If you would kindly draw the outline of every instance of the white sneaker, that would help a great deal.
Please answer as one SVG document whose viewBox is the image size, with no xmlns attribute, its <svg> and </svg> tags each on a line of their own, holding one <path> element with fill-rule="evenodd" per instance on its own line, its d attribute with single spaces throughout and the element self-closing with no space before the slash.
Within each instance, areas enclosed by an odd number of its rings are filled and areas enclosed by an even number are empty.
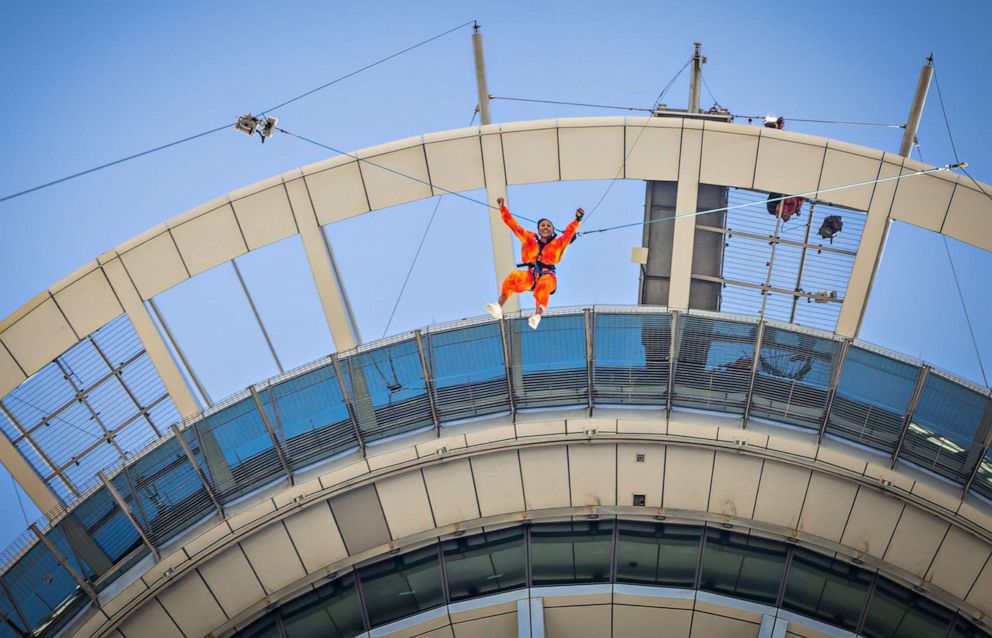
<svg viewBox="0 0 992 638">
<path fill-rule="evenodd" d="M 531 328 L 536 330 L 538 327 L 541 320 L 541 315 L 534 314 L 528 319 L 528 323 Z"/>
<path fill-rule="evenodd" d="M 496 320 L 502 319 L 503 315 L 501 306 L 497 303 L 488 303 L 485 307 L 486 311 Z"/>
</svg>

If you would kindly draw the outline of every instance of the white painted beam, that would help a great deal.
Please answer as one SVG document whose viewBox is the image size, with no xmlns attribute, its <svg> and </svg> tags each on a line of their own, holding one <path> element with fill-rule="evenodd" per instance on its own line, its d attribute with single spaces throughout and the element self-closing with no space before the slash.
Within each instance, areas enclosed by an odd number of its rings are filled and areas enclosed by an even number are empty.
<svg viewBox="0 0 992 638">
<path fill-rule="evenodd" d="M 694 215 L 697 208 L 697 204 L 703 133 L 701 121 L 685 120 L 683 124 L 675 214 L 670 287 L 668 305 L 669 309 L 688 310 L 691 279 L 691 270 L 695 227 L 696 221 Z"/>
</svg>

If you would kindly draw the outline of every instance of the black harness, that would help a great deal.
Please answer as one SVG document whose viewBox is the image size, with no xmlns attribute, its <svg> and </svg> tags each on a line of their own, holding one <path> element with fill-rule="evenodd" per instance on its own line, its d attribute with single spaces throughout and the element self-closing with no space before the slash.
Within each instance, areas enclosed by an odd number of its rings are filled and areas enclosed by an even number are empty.
<svg viewBox="0 0 992 638">
<path fill-rule="evenodd" d="M 556 271 L 555 265 L 545 263 L 541 261 L 543 250 L 557 235 L 553 235 L 547 242 L 542 242 L 538 235 L 539 251 L 534 261 L 517 264 L 517 267 L 527 267 L 533 279 L 534 283 L 530 290 L 533 291 L 540 277 L 546 274 L 550 274 L 554 275 Z M 554 294 L 556 289 L 549 294 Z"/>
</svg>

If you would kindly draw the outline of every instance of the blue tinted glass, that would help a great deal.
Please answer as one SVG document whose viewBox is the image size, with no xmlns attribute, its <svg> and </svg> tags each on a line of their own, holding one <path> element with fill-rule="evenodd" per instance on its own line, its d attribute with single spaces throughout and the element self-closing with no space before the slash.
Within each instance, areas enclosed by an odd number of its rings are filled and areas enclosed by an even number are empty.
<svg viewBox="0 0 992 638">
<path fill-rule="evenodd" d="M 284 441 L 291 466 L 295 469 L 357 446 L 355 431 L 348 407 L 342 396 L 341 387 L 333 366 L 325 366 L 261 391 L 260 396 L 266 409 Z"/>
<path fill-rule="evenodd" d="M 665 404 L 670 366 L 669 360 L 671 315 L 611 314 L 598 314 L 594 314 L 594 362 L 593 377 L 595 402 L 601 404 Z"/>
<path fill-rule="evenodd" d="M 982 442 L 976 435 L 989 402 L 986 396 L 931 373 L 926 380 L 922 394 L 907 433 L 901 456 L 950 478 L 963 482 L 967 480 L 966 465 L 970 448 L 980 449 Z"/>
<path fill-rule="evenodd" d="M 444 598 L 437 545 L 394 557 L 364 568 L 358 571 L 369 619 L 373 627 L 444 604 Z"/>
<path fill-rule="evenodd" d="M 743 411 L 751 376 L 756 332 L 756 324 L 713 319 L 699 316 L 682 316 L 679 320 L 679 346 L 673 390 L 673 405 L 741 414 Z"/>
<path fill-rule="evenodd" d="M 432 369 L 436 403 L 442 422 L 503 412 L 509 409 L 506 372 L 504 363 L 502 338 L 498 322 L 427 335 L 428 351 Z"/>
<path fill-rule="evenodd" d="M 29 550 L 4 574 L 3 578 L 18 606 L 32 628 L 36 627 L 44 621 L 54 615 L 55 610 L 82 596 L 74 580 L 40 542 Z"/>
<path fill-rule="evenodd" d="M 356 408 L 356 413 L 363 439 L 366 443 L 433 424 L 422 366 L 416 343 L 412 338 L 405 341 L 355 355 L 343 360 L 347 364 Z"/>
<path fill-rule="evenodd" d="M 588 376 L 586 362 L 584 317 L 580 315 L 550 316 L 542 321 L 538 330 L 532 330 L 524 319 L 512 320 L 510 339 L 512 351 L 511 362 L 514 396 L 518 407 L 543 407 L 585 404 L 588 400 Z"/>
<path fill-rule="evenodd" d="M 251 396 L 204 418 L 194 426 L 212 481 L 225 500 L 236 497 L 276 478 L 283 472 L 274 448 L 274 443 Z"/>
<path fill-rule="evenodd" d="M 914 391 L 919 371 L 916 367 L 875 353 L 852 346 L 847 351 L 837 391 L 828 420 L 827 431 L 840 437 L 858 442 L 886 452 L 893 452 L 902 430 L 908 405 Z"/>
<path fill-rule="evenodd" d="M 753 392 L 751 415 L 818 429 L 822 423 L 835 356 L 840 343 L 806 334 L 788 331 L 768 326 L 765 330 L 760 351 Z"/>
</svg>

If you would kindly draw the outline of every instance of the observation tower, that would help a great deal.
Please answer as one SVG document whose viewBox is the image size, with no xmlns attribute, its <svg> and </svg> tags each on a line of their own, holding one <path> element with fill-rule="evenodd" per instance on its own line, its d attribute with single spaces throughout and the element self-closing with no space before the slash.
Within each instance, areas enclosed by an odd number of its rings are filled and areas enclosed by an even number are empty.
<svg viewBox="0 0 992 638">
<path fill-rule="evenodd" d="M 4 553 L 0 575 L 0 637 L 146 638 L 363 636 L 396 638 L 670 636 L 680 637 L 985 636 L 992 632 L 992 399 L 988 390 L 920 361 L 857 339 L 890 222 L 898 220 L 992 251 L 992 187 L 907 156 L 761 125 L 735 124 L 727 112 L 700 113 L 698 103 L 699 47 L 693 59 L 693 99 L 685 112 L 659 108 L 647 115 L 490 123 L 480 34 L 475 34 L 482 125 L 421 135 L 342 154 L 236 190 L 171 219 L 95 258 L 0 322 L 0 460 L 45 515 Z M 473 317 L 365 343 L 360 340 L 325 226 L 418 200 L 485 189 L 487 206 L 526 183 L 617 179 L 646 182 L 643 242 L 631 254 L 641 270 L 637 305 L 552 308 L 535 331 L 512 301 L 503 320 Z M 299 235 L 335 351 L 271 379 L 245 379 L 246 390 L 214 403 L 155 304 L 157 296 L 216 267 L 231 267 L 241 255 Z M 493 291 L 516 261 L 511 236 L 491 209 Z M 910 141 L 926 89 L 923 80 L 906 132 Z M 787 219 L 783 202 L 799 197 L 803 206 Z"/>
</svg>

